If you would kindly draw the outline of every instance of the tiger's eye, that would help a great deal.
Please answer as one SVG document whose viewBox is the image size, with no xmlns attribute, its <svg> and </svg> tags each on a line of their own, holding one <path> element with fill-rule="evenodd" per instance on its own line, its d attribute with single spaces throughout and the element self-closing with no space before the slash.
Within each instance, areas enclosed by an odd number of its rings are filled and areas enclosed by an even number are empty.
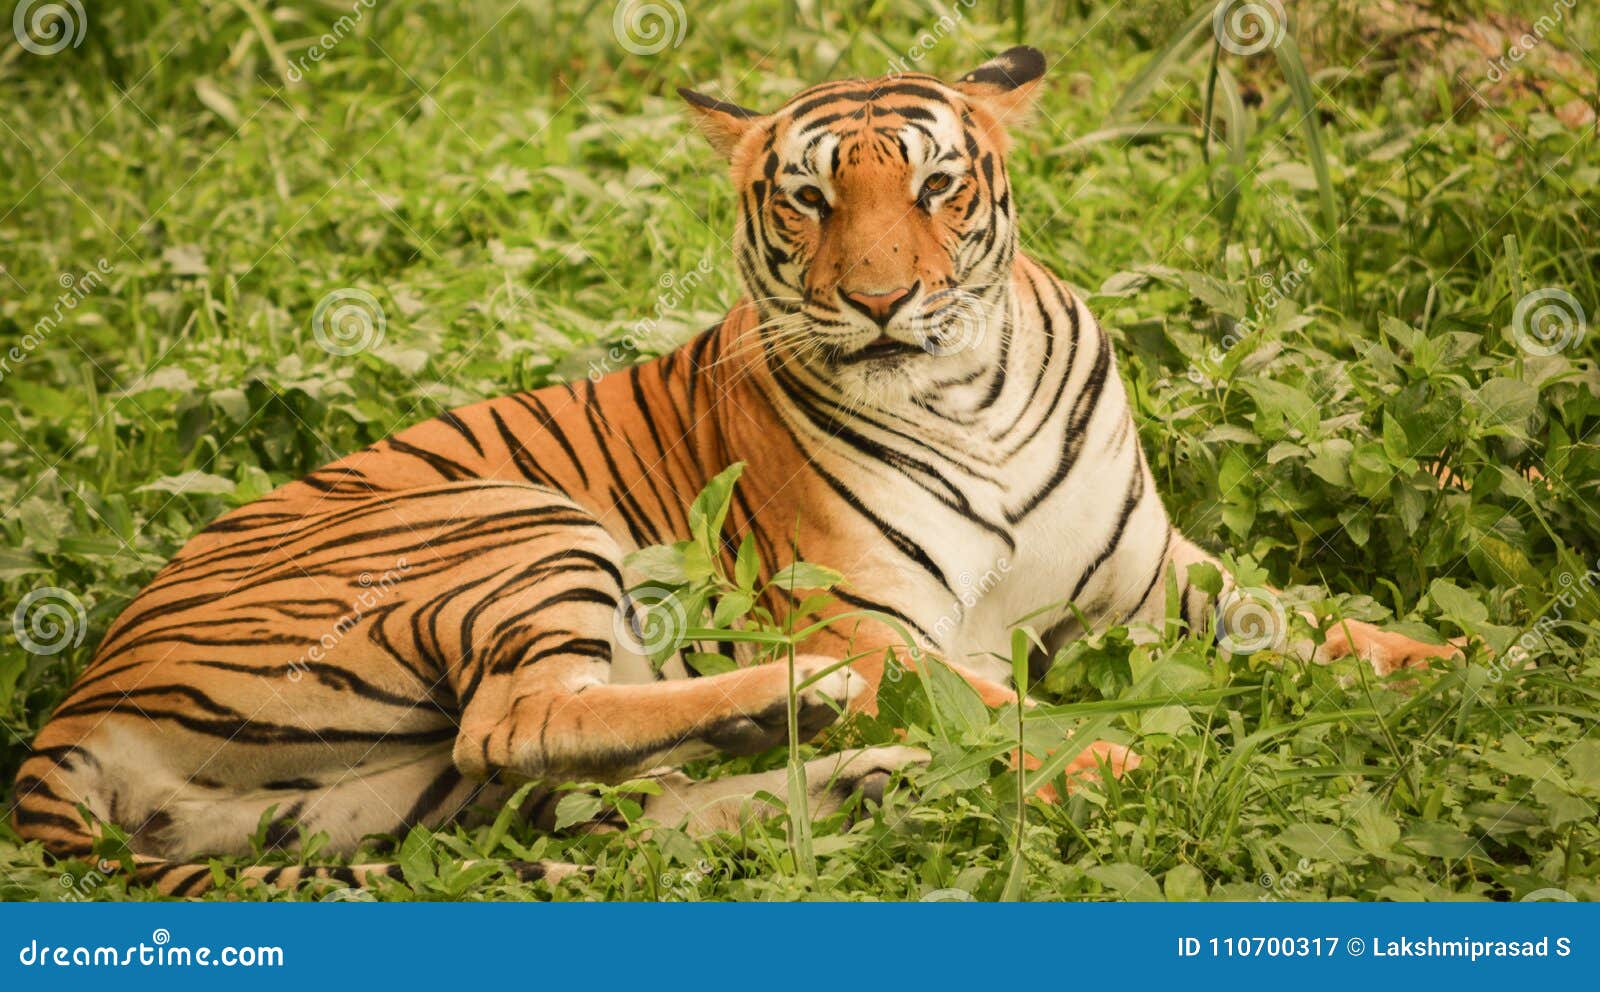
<svg viewBox="0 0 1600 992">
<path fill-rule="evenodd" d="M 948 173 L 935 173 L 927 178 L 923 184 L 922 193 L 924 197 L 938 194 L 948 190 L 952 185 L 955 179 Z"/>
<path fill-rule="evenodd" d="M 795 199 L 805 206 L 816 209 L 820 209 L 826 205 L 826 199 L 822 191 L 817 186 L 804 186 L 797 190 L 794 195 Z"/>
</svg>

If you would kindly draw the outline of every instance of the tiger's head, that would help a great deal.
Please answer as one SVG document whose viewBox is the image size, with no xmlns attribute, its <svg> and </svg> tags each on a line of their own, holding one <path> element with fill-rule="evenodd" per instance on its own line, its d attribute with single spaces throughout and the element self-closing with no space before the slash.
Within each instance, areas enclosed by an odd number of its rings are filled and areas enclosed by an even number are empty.
<svg viewBox="0 0 1600 992">
<path fill-rule="evenodd" d="M 916 397 L 949 382 L 970 381 L 996 354 L 1004 335 L 1008 284 L 1016 248 L 1015 210 L 1005 165 L 1007 126 L 1026 114 L 1037 94 L 1046 61 L 1032 48 L 1018 46 L 950 83 L 921 73 L 838 81 L 806 89 L 771 114 L 756 112 L 685 89 L 680 90 L 705 138 L 728 161 L 740 204 L 734 243 L 740 277 L 761 318 L 761 332 L 768 351 L 834 389 L 866 399 L 892 391 Z"/>
</svg>

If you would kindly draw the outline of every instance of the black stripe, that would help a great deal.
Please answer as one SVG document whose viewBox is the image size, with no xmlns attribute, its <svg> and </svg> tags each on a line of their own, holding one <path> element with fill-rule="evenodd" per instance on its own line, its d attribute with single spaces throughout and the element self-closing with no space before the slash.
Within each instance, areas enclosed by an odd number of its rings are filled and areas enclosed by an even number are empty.
<svg viewBox="0 0 1600 992">
<path fill-rule="evenodd" d="M 479 456 L 483 456 L 484 452 L 482 447 L 475 435 L 464 421 L 452 410 L 439 415 L 437 419 L 460 434 L 471 446 Z"/>
</svg>

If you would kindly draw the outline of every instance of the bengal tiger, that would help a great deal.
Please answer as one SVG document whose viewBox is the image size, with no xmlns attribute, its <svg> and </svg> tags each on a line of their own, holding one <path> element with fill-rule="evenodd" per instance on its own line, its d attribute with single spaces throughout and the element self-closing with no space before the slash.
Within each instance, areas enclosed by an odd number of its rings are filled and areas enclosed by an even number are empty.
<svg viewBox="0 0 1600 992">
<path fill-rule="evenodd" d="M 202 855 L 243 855 L 269 807 L 268 844 L 291 844 L 300 831 L 326 833 L 330 852 L 351 853 L 368 837 L 451 823 L 475 806 L 493 805 L 516 783 L 615 780 L 715 752 L 761 752 L 786 739 L 789 690 L 786 665 L 752 665 L 700 678 L 675 659 L 658 673 L 618 632 L 617 616 L 633 579 L 623 557 L 641 547 L 687 538 L 688 503 L 717 472 L 745 462 L 728 527 L 752 536 L 770 570 L 785 559 L 830 564 L 849 578 L 821 617 L 865 611 L 893 619 L 994 705 L 1017 699 L 1008 683 L 1009 625 L 1043 608 L 1034 621 L 1055 645 L 1081 635 L 1083 622 L 1162 624 L 1171 584 L 1183 621 L 1204 629 L 1215 604 L 1188 566 L 1217 562 L 1169 523 L 1139 440 L 1108 337 L 1088 308 L 1048 269 L 1020 252 L 1007 129 L 1021 125 L 1040 90 L 1046 60 L 1036 49 L 1015 47 L 950 83 L 925 74 L 849 79 L 804 90 L 771 114 L 681 90 L 693 120 L 727 165 L 738 195 L 734 261 L 746 293 L 718 324 L 660 359 L 594 378 L 491 399 L 438 415 L 241 506 L 195 535 L 109 627 L 91 662 L 41 732 L 16 781 L 15 827 L 61 858 L 90 855 L 96 838 L 86 819 L 122 825 L 138 858 L 139 879 L 185 897 L 212 885 Z M 871 711 L 889 657 L 915 667 L 917 649 L 894 623 L 859 617 L 817 632 L 798 659 L 800 729 L 815 735 L 847 708 Z M 646 806 L 646 816 L 712 830 L 758 791 L 783 792 L 769 775 L 692 782 L 680 775 Z M 808 782 L 819 810 L 920 756 L 913 748 L 852 750 L 811 763 Z M 1328 631 L 1320 660 L 1357 652 L 1384 671 L 1455 651 L 1352 622 Z M 391 867 L 251 868 L 246 877 L 288 885 L 310 874 L 363 882 Z M 1090 748 L 1072 764 L 1121 766 L 1135 759 L 1110 745 Z M 971 575 L 990 576 L 981 596 L 962 595 Z"/>
</svg>

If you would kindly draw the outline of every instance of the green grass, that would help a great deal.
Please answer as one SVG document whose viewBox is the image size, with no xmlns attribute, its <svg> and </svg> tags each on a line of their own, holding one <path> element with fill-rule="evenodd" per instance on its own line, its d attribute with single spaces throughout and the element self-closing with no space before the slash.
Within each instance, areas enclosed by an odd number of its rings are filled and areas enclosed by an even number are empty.
<svg viewBox="0 0 1600 992">
<path fill-rule="evenodd" d="M 1035 694 L 1052 706 L 1028 728 L 1035 741 L 1074 730 L 1131 742 L 1147 759 L 1138 773 L 1016 817 L 1016 780 L 993 755 L 1016 730 L 1006 716 L 930 707 L 914 678 L 896 684 L 913 740 L 936 743 L 936 768 L 861 823 L 821 822 L 800 861 L 784 820 L 705 842 L 639 824 L 620 834 L 552 836 L 521 827 L 413 834 L 399 847 L 408 880 L 380 898 L 915 899 L 940 889 L 1031 898 L 1518 899 L 1543 888 L 1600 897 L 1600 633 L 1596 338 L 1591 332 L 1551 357 L 1528 353 L 1510 334 L 1518 300 L 1552 286 L 1600 314 L 1600 163 L 1594 130 L 1564 125 L 1553 110 L 1572 94 L 1594 102 L 1595 12 L 1580 4 L 1520 69 L 1537 78 L 1542 54 L 1567 51 L 1591 72 L 1546 91 L 1486 87 L 1481 64 L 1452 84 L 1423 52 L 1374 45 L 1347 3 L 1332 3 L 1293 50 L 1213 59 L 1208 20 L 1181 46 L 1187 11 L 1160 4 L 1051 3 L 951 5 L 905 0 L 837 6 L 767 0 L 691 7 L 682 43 L 650 56 L 627 52 L 612 35 L 613 3 L 381 0 L 318 62 L 307 48 L 353 7 L 337 1 L 94 4 L 81 46 L 43 57 L 1 42 L 0 343 L 19 350 L 0 371 L 0 613 L 43 586 L 66 589 L 86 610 L 81 644 L 37 655 L 0 629 L 0 804 L 29 742 L 116 614 L 187 537 L 217 515 L 366 442 L 466 401 L 581 375 L 641 319 L 658 315 L 672 340 L 716 319 L 738 293 L 725 248 L 734 204 L 720 168 L 685 126 L 672 88 L 686 83 L 760 108 L 830 76 L 882 74 L 948 9 L 964 13 L 918 66 L 955 75 L 1022 37 L 1050 54 L 1052 86 L 1037 123 L 1018 136 L 1012 164 L 1027 249 L 1082 290 L 1116 339 L 1152 466 L 1183 529 L 1333 612 L 1478 636 L 1498 648 L 1389 687 L 1352 664 L 1320 668 L 1222 656 L 1200 636 L 1140 648 L 1110 630 L 1062 655 Z M 0 826 L 0 898 L 146 898 L 123 881 L 52 864 Z M 382 346 L 342 358 L 316 345 L 310 315 L 325 294 L 352 286 L 374 294 L 388 317 Z M 595 865 L 594 876 L 552 890 L 459 862 L 542 857 Z M 86 289 L 57 328 L 28 344 L 67 279 Z M 782 766 L 782 753 L 700 765 L 696 775 Z M 1468 484 L 1439 489 L 1427 467 L 1440 454 Z M 1492 16 L 1510 4 L 1451 3 L 1451 17 Z M 1518 639 L 1531 646 L 1527 667 L 1507 663 Z M 1549 11 L 1533 2 L 1513 5 L 1530 22 Z"/>
</svg>

